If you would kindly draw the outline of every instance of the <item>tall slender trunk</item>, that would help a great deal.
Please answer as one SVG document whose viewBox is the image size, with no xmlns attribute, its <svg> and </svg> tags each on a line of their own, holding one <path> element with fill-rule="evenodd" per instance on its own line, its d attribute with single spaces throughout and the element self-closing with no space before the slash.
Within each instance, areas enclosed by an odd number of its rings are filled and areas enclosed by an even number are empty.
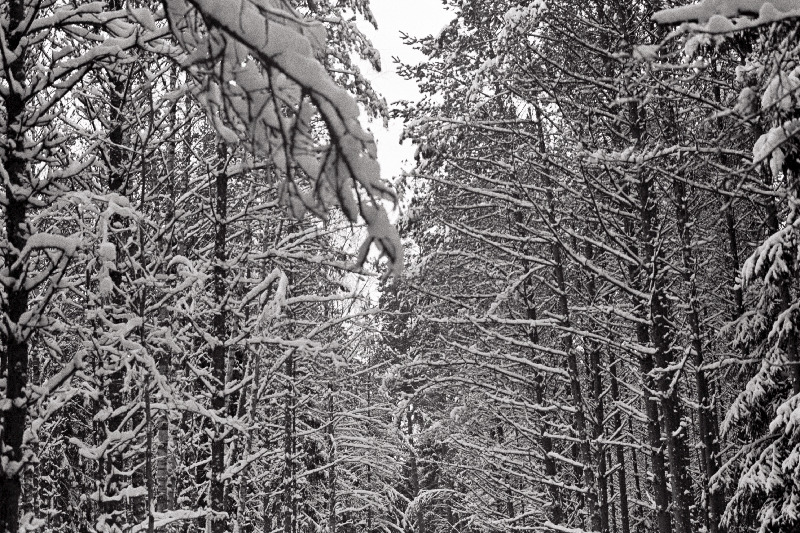
<svg viewBox="0 0 800 533">
<path fill-rule="evenodd" d="M 664 340 L 661 329 L 654 333 L 656 323 L 662 329 L 665 318 L 662 299 L 663 294 L 650 292 L 652 296 L 649 302 L 642 298 L 634 298 L 634 314 L 639 319 L 635 325 L 637 343 L 645 349 L 637 351 L 641 378 L 651 465 L 653 474 L 652 481 L 658 533 L 673 533 L 673 523 L 670 513 L 670 494 L 667 483 L 664 443 L 662 439 L 661 416 L 666 417 L 664 404 L 659 408 L 659 387 L 653 375 L 654 357 L 649 348 L 654 344 L 652 336 L 657 337 L 659 346 Z M 638 240 L 634 234 L 634 224 L 632 220 L 625 220 L 625 232 L 631 240 L 631 250 L 639 256 L 638 264 L 629 266 L 628 276 L 633 287 L 640 291 L 648 292 L 655 288 L 661 290 L 656 278 L 658 262 L 654 256 L 656 232 L 654 216 L 655 203 L 650 197 L 650 176 L 642 174 L 641 170 L 625 172 L 625 182 L 622 186 L 626 198 L 632 197 L 629 184 L 638 181 L 639 206 L 634 198 L 625 201 L 632 211 L 639 208 L 639 232 Z M 614 17 L 623 37 L 623 42 L 632 48 L 640 42 L 640 28 L 636 22 L 638 17 L 633 5 L 626 2 L 614 2 L 609 7 L 614 10 Z M 639 148 L 645 142 L 645 112 L 634 98 L 628 98 L 625 120 L 628 128 L 627 147 Z M 642 493 L 639 476 L 635 475 L 638 497 Z M 673 482 L 673 492 L 682 492 Z M 634 452 L 634 473 L 638 469 Z M 682 524 L 676 524 L 676 531 L 681 531 Z M 650 317 L 650 325 L 643 322 Z M 685 502 L 683 495 L 680 501 Z"/>
<path fill-rule="evenodd" d="M 329 441 L 329 449 L 328 460 L 329 464 L 328 479 L 328 533 L 336 533 L 337 526 L 336 505 L 337 501 L 336 480 L 336 468 L 335 461 L 336 459 L 334 405 L 333 396 L 333 386 L 329 384 L 328 412 L 329 418 L 327 430 Z"/>
<path fill-rule="evenodd" d="M 154 533 L 156 504 L 157 497 L 153 463 L 153 420 L 151 404 L 151 375 L 148 368 L 145 373 L 142 389 L 145 406 L 145 476 L 147 529 L 148 533 Z M 147 294 L 146 285 L 139 288 L 137 301 L 138 313 L 141 324 L 138 329 L 139 333 L 139 343 L 146 356 L 149 350 L 147 343 Z M 146 277 L 148 265 L 143 225 L 139 224 L 137 235 L 138 239 L 138 263 L 143 271 L 140 275 L 141 279 Z M 148 167 L 145 154 L 141 153 L 141 175 L 139 211 L 144 213 Z"/>
<path fill-rule="evenodd" d="M 226 356 L 227 280 L 227 212 L 228 178 L 226 171 L 227 150 L 221 142 L 217 147 L 218 167 L 214 173 L 215 199 L 214 228 L 215 226 L 212 278 L 213 289 L 214 315 L 212 319 L 212 328 L 214 343 L 210 349 L 211 369 L 213 388 L 211 400 L 211 410 L 221 417 L 225 416 Z M 222 478 L 225 467 L 225 428 L 219 424 L 214 424 L 211 440 L 209 499 L 209 508 L 212 513 L 222 513 L 225 507 L 224 494 L 225 483 Z M 211 516 L 211 533 L 224 533 L 227 529 L 225 521 Z"/>
<path fill-rule="evenodd" d="M 587 426 L 583 395 L 581 388 L 579 368 L 572 333 L 562 333 L 562 347 L 567 359 L 567 367 L 571 397 L 574 410 L 574 425 L 579 441 L 579 454 L 582 465 L 582 475 L 584 484 L 586 488 L 586 502 L 593 530 L 598 531 L 602 529 L 598 509 L 596 487 L 596 479 L 592 459 L 590 437 Z M 558 292 L 558 303 L 559 325 L 566 331 L 571 327 L 565 275 L 562 252 L 559 244 L 553 243 L 551 247 L 555 285 Z M 546 181 L 548 203 L 550 204 L 550 223 L 553 228 L 556 224 L 554 212 L 554 198 L 549 177 Z"/>
<path fill-rule="evenodd" d="M 672 518 L 669 512 L 670 496 L 667 486 L 666 466 L 660 421 L 660 414 L 656 381 L 652 373 L 654 366 L 653 355 L 648 348 L 638 352 L 640 374 L 642 379 L 643 402 L 645 406 L 647 432 L 650 451 L 650 460 L 653 472 L 653 489 L 659 533 L 672 533 Z M 648 286 L 647 269 L 649 255 L 645 249 L 646 232 L 640 228 L 640 236 L 633 249 L 640 255 L 639 265 L 629 265 L 629 278 L 634 287 L 641 291 Z M 630 142 L 635 146 L 642 142 L 643 132 L 641 111 L 637 102 L 632 101 L 628 103 L 627 116 L 630 132 Z M 640 321 L 635 326 L 638 345 L 650 347 L 650 326 Z M 645 320 L 651 312 L 646 302 L 638 298 L 634 301 L 634 313 L 641 320 Z M 633 223 L 626 222 L 626 233 L 633 238 Z M 644 212 L 641 208 L 641 197 L 642 187 L 639 188 L 641 218 L 644 218 Z M 629 192 L 627 182 L 624 186 L 626 194 Z M 640 175 L 638 180 L 642 182 L 644 178 Z"/>
<path fill-rule="evenodd" d="M 165 411 L 156 416 L 157 437 L 155 464 L 156 508 L 159 512 L 165 512 L 169 507 L 171 502 L 170 479 L 169 440 L 169 416 Z M 177 143 L 174 139 L 177 122 L 177 102 L 168 111 L 167 121 L 168 127 L 173 134 L 167 144 L 166 163 L 166 168 L 169 197 L 167 223 L 174 227 L 177 211 L 176 207 L 178 174 L 177 173 Z M 171 349 L 158 349 L 156 362 L 159 374 L 164 377 L 169 377 L 171 365 Z M 173 249 L 174 234 L 172 230 L 166 242 L 165 257 L 173 257 L 175 253 Z M 172 67 L 169 75 L 168 90 L 173 91 L 177 84 L 177 71 Z M 162 318 L 163 310 L 158 317 Z"/>
<path fill-rule="evenodd" d="M 690 328 L 697 399 L 699 405 L 698 416 L 701 446 L 701 464 L 704 477 L 704 502 L 707 526 L 710 533 L 718 533 L 719 524 L 724 508 L 721 492 L 711 490 L 710 480 L 719 470 L 719 454 L 718 439 L 719 433 L 714 414 L 713 391 L 703 368 L 704 360 L 704 348 L 696 280 L 697 268 L 693 250 L 689 217 L 687 193 L 685 183 L 679 179 L 673 179 L 673 189 L 676 205 L 676 222 L 681 241 L 684 272 L 684 280 L 689 292 L 688 320 Z"/>
<path fill-rule="evenodd" d="M 598 473 L 597 477 L 601 531 L 609 532 L 609 511 L 606 453 L 606 446 L 600 443 L 600 439 L 604 436 L 605 409 L 601 368 L 601 348 L 595 341 L 587 340 L 586 342 L 589 349 L 589 362 L 592 385 L 592 398 L 595 404 L 592 436 L 596 444 L 596 452 Z M 597 293 L 596 281 L 594 275 L 590 273 L 586 286 L 588 295 L 591 301 L 595 300 Z M 594 246 L 588 241 L 585 246 L 585 256 L 588 261 L 594 261 Z"/>
<path fill-rule="evenodd" d="M 147 529 L 148 533 L 154 533 L 154 493 L 155 487 L 153 474 L 152 457 L 152 449 L 153 445 L 152 438 L 152 421 L 151 410 L 150 387 L 150 378 L 149 374 L 145 376 L 143 393 L 145 397 L 146 435 L 145 464 L 146 489 L 147 493 L 146 497 L 147 517 Z"/>
<path fill-rule="evenodd" d="M 670 476 L 672 491 L 672 512 L 676 533 L 691 533 L 691 483 L 688 466 L 688 448 L 686 444 L 686 431 L 681 423 L 682 419 L 677 382 L 673 384 L 671 379 L 675 370 L 667 371 L 674 363 L 673 333 L 670 326 L 668 297 L 665 291 L 666 280 L 661 264 L 663 260 L 658 242 L 660 237 L 657 225 L 657 206 L 653 188 L 653 176 L 644 172 L 640 174 L 638 188 L 641 219 L 640 244 L 643 255 L 645 272 L 649 277 L 648 281 L 650 326 L 650 344 L 654 351 L 653 359 L 659 373 L 656 382 L 659 392 L 669 460 Z"/>
<path fill-rule="evenodd" d="M 627 490 L 627 483 L 626 464 L 624 450 L 622 446 L 615 446 L 617 469 L 621 533 L 630 533 L 630 517 Z M 611 361 L 609 368 L 611 379 L 611 391 L 612 399 L 616 405 L 620 400 L 617 366 L 617 361 Z M 621 438 L 623 427 L 620 410 L 616 408 L 613 419 L 616 438 Z"/>
<path fill-rule="evenodd" d="M 128 83 L 127 76 L 120 71 L 110 70 L 108 153 L 108 192 L 124 197 L 128 195 L 128 171 L 125 167 L 126 160 L 124 126 L 124 108 Z M 109 273 L 113 286 L 111 294 L 105 304 L 105 314 L 112 323 L 120 322 L 127 310 L 127 306 L 123 275 L 130 232 L 122 215 L 114 214 L 109 219 L 110 237 L 116 248 L 116 261 Z M 121 520 L 124 513 L 123 501 L 117 497 L 126 482 L 122 447 L 112 447 L 99 472 L 104 478 L 104 492 L 107 497 L 100 505 L 100 510 L 109 528 L 122 527 Z M 102 357 L 101 366 L 104 377 L 105 400 L 113 412 L 124 403 L 123 389 L 125 363 L 118 356 L 105 353 L 97 354 Z M 108 440 L 112 433 L 122 431 L 125 418 L 123 414 L 111 415 L 104 423 L 104 438 Z M 122 0 L 107 0 L 106 8 L 112 11 L 122 8 Z"/>
<path fill-rule="evenodd" d="M 598 347 L 592 347 L 590 354 L 590 363 L 592 379 L 592 394 L 595 405 L 593 429 L 592 435 L 594 440 L 598 443 L 596 451 L 598 473 L 597 477 L 601 531 L 609 532 L 609 512 L 608 489 L 606 473 L 607 466 L 605 446 L 598 441 L 604 436 L 604 424 L 605 414 L 603 396 L 602 377 L 600 369 L 601 351 Z"/>
<path fill-rule="evenodd" d="M 614 503 L 615 497 L 615 486 L 612 479 L 608 484 L 608 497 L 610 505 L 609 504 L 610 522 L 609 531 L 612 533 L 618 533 L 617 520 L 617 507 Z M 606 463 L 608 465 L 612 465 L 613 461 L 610 448 L 607 450 Z"/>
<path fill-rule="evenodd" d="M 636 448 L 634 446 L 631 450 L 631 461 L 632 473 L 634 481 L 635 495 L 636 501 L 640 502 L 644 501 L 642 485 L 642 476 L 639 470 L 639 464 L 640 458 Z M 633 515 L 640 523 L 642 514 L 641 505 L 637 505 L 634 509 Z M 634 435 L 632 418 L 628 417 L 628 430 L 631 435 Z M 647 472 L 648 464 L 648 455 L 645 453 L 642 458 L 645 464 L 645 472 Z M 667 514 L 667 518 L 669 519 L 669 514 Z"/>
<path fill-rule="evenodd" d="M 730 273 L 732 273 L 731 286 L 734 299 L 734 307 L 732 311 L 732 320 L 735 320 L 744 313 L 743 290 L 741 285 L 738 281 L 740 264 L 739 251 L 739 246 L 736 229 L 735 200 L 732 184 L 734 178 L 726 177 L 721 180 L 720 186 L 725 222 L 725 226 L 728 238 L 728 251 L 730 267 Z M 715 101 L 720 106 L 724 105 L 719 84 L 715 84 L 712 90 Z M 724 128 L 724 121 L 720 116 L 716 121 L 717 128 L 722 132 Z M 712 59 L 711 65 L 714 71 L 719 72 L 719 65 L 717 59 Z M 723 165 L 728 165 L 728 156 L 722 153 L 721 160 Z M 730 196 L 724 194 L 730 192 Z"/>
<path fill-rule="evenodd" d="M 553 443 L 552 438 L 547 435 L 547 426 L 543 424 L 539 441 L 542 451 L 542 460 L 544 464 L 544 471 L 548 490 L 551 500 L 549 512 L 550 512 L 550 519 L 554 524 L 558 525 L 562 523 L 564 519 L 564 512 L 561 499 L 562 497 L 557 481 L 558 472 L 556 462 L 551 453 L 553 450 Z M 541 405 L 544 399 L 544 376 L 540 373 L 534 379 L 534 397 L 537 404 Z M 529 308 L 529 312 L 528 317 L 536 320 L 535 309 Z M 534 343 L 538 343 L 538 338 L 534 337 Z M 532 316 L 530 311 L 533 311 Z"/>
<path fill-rule="evenodd" d="M 287 380 L 286 400 L 284 407 L 284 442 L 283 489 L 283 527 L 284 533 L 293 533 L 296 519 L 295 506 L 294 483 L 295 470 L 294 463 L 294 403 L 295 399 L 294 388 L 294 350 L 288 354 L 285 364 Z"/>
<path fill-rule="evenodd" d="M 553 448 L 552 438 L 547 435 L 547 422 L 542 419 L 542 426 L 539 435 L 539 445 L 542 450 L 541 460 L 544 466 L 545 485 L 551 500 L 549 504 L 549 517 L 551 522 L 556 525 L 562 524 L 564 517 L 560 491 L 556 480 L 558 472 L 555 459 L 551 455 Z M 523 286 L 523 296 L 526 308 L 526 318 L 534 322 L 537 320 L 537 314 L 532 280 L 528 275 Z M 537 405 L 541 405 L 544 399 L 545 391 L 544 374 L 540 371 L 536 371 L 532 381 L 533 396 Z M 528 331 L 528 338 L 534 346 L 540 343 L 538 328 L 534 323 Z M 531 351 L 531 357 L 534 362 L 541 362 L 541 357 L 534 347 Z M 524 264 L 526 271 L 530 269 L 530 265 L 526 260 Z"/>
<path fill-rule="evenodd" d="M 554 236 L 550 247 L 557 300 L 558 322 L 561 329 L 562 348 L 566 355 L 571 397 L 574 409 L 574 425 L 579 443 L 579 454 L 582 465 L 582 476 L 586 491 L 586 501 L 592 529 L 598 531 L 602 528 L 597 504 L 596 481 L 591 452 L 591 445 L 584 408 L 585 404 L 581 388 L 579 368 L 572 334 L 568 332 L 571 327 L 564 262 L 561 246 Z M 547 222 L 552 231 L 556 231 L 560 222 L 556 219 L 556 209 L 554 191 L 556 186 L 548 174 L 544 172 L 543 176 L 547 208 Z M 540 108 L 536 106 L 540 154 L 546 153 L 542 123 L 542 114 Z"/>
<path fill-rule="evenodd" d="M 23 47 L 18 56 L 6 68 L 7 93 L 3 99 L 5 119 L 4 137 L 5 145 L 0 147 L 0 157 L 7 176 L 5 183 L 5 226 L 7 243 L 3 250 L 3 261 L 10 269 L 2 281 L 7 297 L 2 310 L 8 321 L 3 338 L 4 350 L 0 355 L 0 376 L 5 378 L 5 401 L 8 405 L 0 412 L 2 453 L 4 467 L 0 471 L 0 533 L 17 533 L 23 469 L 26 461 L 23 450 L 23 435 L 26 427 L 27 399 L 26 391 L 29 348 L 21 319 L 28 310 L 29 292 L 25 287 L 26 271 L 24 261 L 18 261 L 20 251 L 24 249 L 30 233 L 27 217 L 28 201 L 25 196 L 16 194 L 14 188 L 23 186 L 27 179 L 28 167 L 20 152 L 24 145 L 24 129 L 22 125 L 24 109 L 26 47 Z M 21 0 L 9 0 L 7 36 L 8 50 L 16 50 L 22 41 L 24 29 L 21 25 L 25 19 L 25 2 Z M 11 468 L 14 463 L 20 467 Z"/>
<path fill-rule="evenodd" d="M 726 199 L 723 195 L 724 208 L 725 226 L 728 239 L 728 252 L 730 267 L 730 271 L 732 274 L 731 284 L 734 300 L 734 306 L 732 310 L 732 320 L 735 320 L 744 313 L 743 290 L 739 280 L 740 259 L 739 250 L 739 245 L 736 227 L 735 200 L 733 196 Z M 729 192 L 728 180 L 726 180 L 726 184 L 722 187 Z"/>
<path fill-rule="evenodd" d="M 248 421 L 250 427 L 247 432 L 243 454 L 244 458 L 249 458 L 252 451 L 253 443 L 254 424 L 256 419 L 260 384 L 261 380 L 260 360 L 258 347 L 255 347 L 252 356 L 252 364 L 253 380 L 250 386 L 250 399 Z M 245 520 L 247 496 L 249 491 L 249 477 L 250 469 L 249 464 L 242 470 L 239 482 L 238 501 L 238 507 L 236 515 L 236 532 L 252 532 L 254 528 L 251 522 Z M 242 391 L 242 397 L 246 396 Z"/>
<path fill-rule="evenodd" d="M 653 473 L 653 486 L 658 528 L 658 533 L 672 533 L 672 518 L 669 512 L 670 495 L 667 487 L 664 449 L 659 418 L 660 414 L 657 397 L 658 391 L 652 372 L 654 367 L 652 355 L 647 351 L 639 355 L 639 367 L 642 378 L 647 430 L 650 452 L 650 461 Z M 637 341 L 645 347 L 650 342 L 647 325 L 637 324 Z"/>
</svg>

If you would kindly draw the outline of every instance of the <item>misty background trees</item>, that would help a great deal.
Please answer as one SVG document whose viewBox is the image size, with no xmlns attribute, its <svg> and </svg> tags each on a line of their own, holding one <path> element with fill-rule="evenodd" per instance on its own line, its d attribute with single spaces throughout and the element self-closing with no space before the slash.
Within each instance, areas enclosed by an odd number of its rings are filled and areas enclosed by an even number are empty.
<svg viewBox="0 0 800 533">
<path fill-rule="evenodd" d="M 445 2 L 454 19 L 438 35 L 407 40 L 428 58 L 420 64 L 396 66 L 424 92 L 421 102 L 387 105 L 360 70 L 365 63 L 381 69 L 380 58 L 359 28 L 375 23 L 366 0 L 95 2 L 11 0 L 0 6 L 2 209 L 2 350 L 0 354 L 0 531 L 408 532 L 415 533 L 510 531 L 600 532 L 795 531 L 798 527 L 800 361 L 798 357 L 798 16 L 795 2 L 704 2 L 683 6 L 653 2 L 463 0 Z M 418 146 L 414 169 L 392 184 L 380 177 L 375 144 L 361 120 L 403 117 L 406 136 Z M 402 208 L 393 225 L 388 213 L 394 201 Z"/>
</svg>

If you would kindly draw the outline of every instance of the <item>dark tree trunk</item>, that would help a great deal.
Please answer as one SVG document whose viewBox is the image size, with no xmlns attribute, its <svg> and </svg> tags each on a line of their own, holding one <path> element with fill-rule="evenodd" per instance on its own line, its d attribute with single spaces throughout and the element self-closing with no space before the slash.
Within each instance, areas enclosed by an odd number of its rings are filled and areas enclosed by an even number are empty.
<svg viewBox="0 0 800 533">
<path fill-rule="evenodd" d="M 640 371 L 642 379 L 643 402 L 647 419 L 647 431 L 653 475 L 653 487 L 658 533 L 673 533 L 672 520 L 669 512 L 670 496 L 667 486 L 666 465 L 663 447 L 657 384 L 652 373 L 654 366 L 653 356 L 648 348 L 638 353 Z M 643 202 L 643 193 L 648 192 L 646 177 L 639 176 L 639 203 L 641 228 L 639 238 L 634 248 L 640 257 L 638 265 L 629 267 L 630 282 L 640 291 L 650 287 L 647 268 L 649 256 L 647 252 L 655 249 L 651 241 L 648 246 L 646 241 L 653 238 L 651 226 L 646 228 L 644 222 L 648 221 L 652 224 L 654 215 L 651 208 L 646 208 L 648 202 Z M 642 322 L 653 312 L 648 307 L 648 303 L 638 297 L 634 303 L 634 312 L 640 320 L 635 326 L 638 344 L 647 348 L 651 345 L 649 326 Z M 643 135 L 642 112 L 637 102 L 633 101 L 628 103 L 627 118 L 629 124 L 631 141 L 634 145 L 638 145 L 642 140 Z M 633 237 L 633 225 L 626 222 L 626 230 L 629 236 Z"/>
<path fill-rule="evenodd" d="M 579 367 L 572 334 L 566 332 L 571 326 L 564 263 L 561 245 L 554 240 L 551 245 L 551 250 L 553 265 L 553 273 L 557 295 L 557 308 L 559 316 L 559 327 L 565 331 L 561 333 L 562 339 L 562 348 L 566 355 L 571 397 L 574 409 L 574 425 L 579 441 L 579 454 L 582 465 L 582 476 L 586 491 L 586 501 L 592 529 L 596 531 L 601 530 L 601 523 L 597 504 L 596 481 L 591 452 L 590 435 L 587 426 L 583 395 L 581 388 Z M 549 176 L 545 174 L 545 182 L 546 196 L 549 208 L 548 221 L 552 231 L 556 230 L 557 225 L 555 211 L 554 185 Z M 540 129 L 542 121 L 538 120 Z"/>
<path fill-rule="evenodd" d="M 606 473 L 607 466 L 605 445 L 599 443 L 599 439 L 604 436 L 604 424 L 605 414 L 603 397 L 602 378 L 600 367 L 601 352 L 599 348 L 592 348 L 590 354 L 590 362 L 592 378 L 592 393 L 595 404 L 593 431 L 593 437 L 598 444 L 596 452 L 598 472 L 597 476 L 601 532 L 609 532 L 609 512 L 608 489 Z"/>
<path fill-rule="evenodd" d="M 640 354 L 640 370 L 643 380 L 643 389 L 645 409 L 647 420 L 647 430 L 650 453 L 650 458 L 653 474 L 653 486 L 658 528 L 658 533 L 672 533 L 672 521 L 669 511 L 670 494 L 667 488 L 666 469 L 663 444 L 659 419 L 659 410 L 657 398 L 658 392 L 655 381 L 652 377 L 653 363 L 652 355 L 648 352 Z M 647 326 L 639 324 L 636 329 L 639 343 L 645 346 L 649 343 L 649 335 Z"/>
<path fill-rule="evenodd" d="M 704 359 L 703 333 L 701 329 L 701 322 L 696 281 L 697 268 L 691 240 L 687 193 L 685 183 L 679 179 L 674 179 L 673 185 L 676 207 L 676 222 L 681 241 L 684 272 L 684 281 L 687 285 L 689 294 L 688 319 L 691 335 L 697 399 L 699 405 L 698 416 L 701 447 L 701 465 L 704 477 L 705 510 L 708 533 L 717 533 L 724 508 L 721 492 L 711 490 L 710 480 L 719 470 L 718 430 L 714 413 L 713 392 L 703 367 Z"/>
<path fill-rule="evenodd" d="M 691 486 L 688 465 L 688 448 L 686 444 L 687 433 L 681 424 L 681 410 L 678 395 L 678 387 L 671 384 L 673 371 L 667 372 L 667 368 L 673 364 L 672 331 L 670 327 L 668 300 L 665 290 L 666 279 L 662 271 L 660 247 L 658 243 L 659 235 L 657 224 L 657 206 L 652 187 L 653 183 L 652 176 L 642 173 L 639 178 L 639 195 L 641 222 L 640 244 L 643 255 L 644 272 L 648 277 L 648 291 L 651 295 L 649 303 L 650 329 L 650 343 L 654 351 L 653 360 L 659 370 L 659 376 L 656 382 L 661 401 L 663 421 L 668 453 L 672 492 L 672 512 L 676 533 L 691 533 Z"/>
<path fill-rule="evenodd" d="M 215 310 L 212 320 L 212 330 L 215 344 L 210 349 L 211 368 L 213 388 L 211 402 L 212 411 L 222 417 L 226 416 L 226 400 L 224 392 L 226 384 L 226 325 L 227 313 L 226 309 L 227 277 L 226 261 L 227 257 L 227 212 L 228 178 L 226 171 L 227 151 L 223 144 L 218 144 L 217 151 L 219 166 L 214 176 L 215 194 L 215 210 L 214 263 L 212 271 Z M 225 508 L 225 484 L 222 478 L 225 468 L 225 428 L 215 423 L 211 440 L 209 499 L 209 508 L 214 513 L 222 513 Z M 211 533 L 223 533 L 227 530 L 226 521 L 211 517 Z"/>
<path fill-rule="evenodd" d="M 597 503 L 596 482 L 592 459 L 590 438 L 584 408 L 585 404 L 581 388 L 579 368 L 572 335 L 566 332 L 571 326 L 563 255 L 561 245 L 553 234 L 550 248 L 553 266 L 553 274 L 557 296 L 557 307 L 559 327 L 566 331 L 561 333 L 563 350 L 566 354 L 570 393 L 574 409 L 574 425 L 579 443 L 578 448 L 584 485 L 586 489 L 586 501 L 592 529 L 596 531 L 600 530 L 601 526 Z M 551 231 L 557 231 L 556 209 L 554 193 L 555 186 L 549 174 L 544 172 L 543 176 L 547 206 L 547 221 Z M 537 106 L 536 111 L 540 154 L 546 154 L 546 147 L 542 125 L 542 110 Z"/>
<path fill-rule="evenodd" d="M 109 74 L 110 78 L 108 150 L 108 191 L 124 197 L 127 193 L 128 172 L 125 167 L 126 157 L 124 149 L 123 107 L 126 99 L 127 77 L 122 73 L 112 69 Z M 109 221 L 117 253 L 116 263 L 109 274 L 113 284 L 112 294 L 106 304 L 106 314 L 113 323 L 119 321 L 126 311 L 126 296 L 123 284 L 123 276 L 126 248 L 129 232 L 125 227 L 126 223 L 122 216 L 114 214 Z M 123 463 L 123 451 L 115 446 L 100 467 L 100 475 L 104 477 L 104 493 L 109 497 L 101 502 L 100 511 L 105 517 L 110 528 L 121 527 L 120 519 L 123 513 L 123 502 L 116 497 L 125 482 L 122 474 L 125 470 Z M 105 396 L 108 404 L 113 411 L 123 404 L 123 378 L 124 366 L 118 357 L 108 357 L 104 354 L 97 354 L 102 357 L 101 364 L 106 389 Z M 109 433 L 123 430 L 124 416 L 110 416 L 104 424 L 105 433 L 104 438 L 109 439 Z M 107 10 L 117 10 L 122 8 L 121 0 L 108 0 Z"/>
<path fill-rule="evenodd" d="M 592 437 L 597 444 L 596 452 L 598 473 L 597 477 L 601 531 L 605 533 L 609 532 L 609 511 L 606 453 L 605 445 L 600 443 L 600 439 L 605 436 L 605 411 L 601 367 L 601 350 L 595 341 L 588 340 L 590 373 L 592 382 L 592 395 L 595 406 Z M 593 302 L 597 296 L 597 290 L 595 278 L 590 274 L 586 286 L 589 297 Z M 591 243 L 586 243 L 585 254 L 587 260 L 594 261 L 594 248 Z"/>
<path fill-rule="evenodd" d="M 18 261 L 20 252 L 26 245 L 30 231 L 27 218 L 28 199 L 13 192 L 15 188 L 26 184 L 28 168 L 18 150 L 23 148 L 23 121 L 25 82 L 25 47 L 22 51 L 7 67 L 7 93 L 4 99 L 5 129 L 2 133 L 6 140 L 5 145 L 0 147 L 0 156 L 7 178 L 5 193 L 7 204 L 5 211 L 6 246 L 3 251 L 5 265 L 12 266 L 3 280 L 6 300 L 3 310 L 8 322 L 3 340 L 4 350 L 0 355 L 0 376 L 6 378 L 5 399 L 10 403 L 0 414 L 2 434 L 2 456 L 5 461 L 19 463 L 20 467 L 12 471 L 9 467 L 0 468 L 0 533 L 18 533 L 22 472 L 24 468 L 23 437 L 26 425 L 27 401 L 26 386 L 27 382 L 29 345 L 20 320 L 28 310 L 29 292 L 25 287 L 26 275 L 24 261 Z M 15 50 L 20 44 L 24 29 L 20 26 L 25 19 L 25 2 L 21 0 L 8 0 L 8 49 Z"/>
<path fill-rule="evenodd" d="M 733 196 L 727 198 L 723 196 L 725 221 L 725 225 L 728 238 L 728 253 L 730 265 L 730 271 L 732 275 L 731 284 L 734 300 L 734 306 L 732 312 L 732 320 L 736 320 L 744 313 L 743 290 L 739 281 L 739 271 L 740 267 L 739 246 L 736 227 L 736 220 L 734 200 Z"/>
<path fill-rule="evenodd" d="M 542 451 L 541 459 L 544 466 L 545 485 L 550 496 L 549 513 L 550 520 L 554 525 L 559 525 L 564 521 L 564 516 L 561 498 L 561 493 L 556 482 L 558 473 L 555 459 L 550 455 L 553 450 L 552 438 L 547 435 L 547 422 L 542 420 L 539 442 Z M 536 322 L 537 315 L 533 284 L 529 275 L 523 285 L 523 296 L 526 308 L 526 319 Z M 532 380 L 533 397 L 537 405 L 541 405 L 543 401 L 545 392 L 544 376 L 541 371 L 537 371 Z M 532 325 L 528 331 L 528 338 L 533 345 L 538 345 L 540 341 L 537 325 Z M 537 349 L 531 348 L 531 357 L 534 362 L 541 363 L 541 357 Z M 530 269 L 529 261 L 524 261 L 526 272 Z M 540 149 L 544 149 L 543 144 L 543 139 L 540 139 Z"/>
<path fill-rule="evenodd" d="M 619 466 L 617 471 L 620 515 L 621 533 L 630 533 L 630 517 L 627 490 L 627 485 L 626 464 L 624 450 L 622 446 L 616 446 L 616 461 Z M 612 400 L 617 404 L 620 400 L 619 386 L 616 361 L 612 361 L 609 368 L 611 376 L 611 390 Z M 620 438 L 622 434 L 623 428 L 621 415 L 619 409 L 614 412 L 614 425 L 616 438 Z"/>
<path fill-rule="evenodd" d="M 337 527 L 336 505 L 337 501 L 335 454 L 336 456 L 335 437 L 335 429 L 333 393 L 333 388 L 329 384 L 329 393 L 328 406 L 329 416 L 328 429 L 329 445 L 329 455 L 328 460 L 330 464 L 328 475 L 328 533 L 336 533 Z"/>
<path fill-rule="evenodd" d="M 282 481 L 283 497 L 283 527 L 284 533 L 293 533 L 296 521 L 294 483 L 295 470 L 294 464 L 294 353 L 293 350 L 287 357 L 285 364 L 287 380 L 287 391 L 284 409 L 284 461 Z"/>
<path fill-rule="evenodd" d="M 538 443 L 542 449 L 541 459 L 544 465 L 544 471 L 546 484 L 551 500 L 549 508 L 550 520 L 557 525 L 563 523 L 563 511 L 560 491 L 556 483 L 557 477 L 557 468 L 555 460 L 550 454 L 553 450 L 553 441 L 547 434 L 547 425 L 543 420 Z M 525 284 L 526 317 L 534 322 L 537 318 L 536 308 L 533 301 L 532 286 L 529 277 Z M 537 372 L 533 379 L 533 389 L 534 399 L 537 405 L 541 405 L 544 398 L 544 377 L 542 372 Z M 539 344 L 538 328 L 534 325 L 530 328 L 528 336 L 531 342 L 535 345 Z M 539 357 L 534 348 L 533 353 L 533 359 L 538 362 Z"/>
</svg>

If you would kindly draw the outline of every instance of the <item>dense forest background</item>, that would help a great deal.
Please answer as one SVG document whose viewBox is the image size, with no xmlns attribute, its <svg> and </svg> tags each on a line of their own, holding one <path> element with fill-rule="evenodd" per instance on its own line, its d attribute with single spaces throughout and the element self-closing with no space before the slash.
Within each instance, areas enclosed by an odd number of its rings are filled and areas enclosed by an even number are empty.
<svg viewBox="0 0 800 533">
<path fill-rule="evenodd" d="M 147 532 L 413 533 L 552 532 L 652 533 L 800 531 L 800 34 L 800 4 L 795 0 L 706 0 L 689 6 L 653 0 L 444 0 L 454 19 L 436 36 L 408 39 L 428 60 L 396 68 L 422 88 L 422 102 L 387 105 L 362 72 L 365 63 L 380 70 L 380 58 L 360 29 L 375 22 L 366 0 L 104 0 L 5 0 L 0 6 L 0 144 L 3 226 L 0 242 L 0 532 Z M 363 118 L 401 117 L 417 150 L 415 169 L 393 184 L 380 177 L 375 143 L 362 126 Z M 390 224 L 391 203 L 402 207 L 397 223 Z"/>
</svg>

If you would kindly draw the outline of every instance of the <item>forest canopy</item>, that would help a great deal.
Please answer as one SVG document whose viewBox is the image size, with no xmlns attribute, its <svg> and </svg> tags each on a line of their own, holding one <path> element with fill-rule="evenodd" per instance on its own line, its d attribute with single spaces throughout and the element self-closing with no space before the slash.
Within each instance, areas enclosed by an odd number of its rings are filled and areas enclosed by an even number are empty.
<svg viewBox="0 0 800 533">
<path fill-rule="evenodd" d="M 421 88 L 422 100 L 386 103 L 364 73 L 387 68 L 363 31 L 378 24 L 366 0 L 7 0 L 0 5 L 0 209 L 0 532 L 461 533 L 679 533 L 794 532 L 800 529 L 800 136 L 800 1 L 706 0 L 695 2 L 532 0 L 443 0 L 453 19 L 436 35 L 406 38 L 426 59 L 392 67 Z M 379 169 L 377 145 L 365 125 L 369 118 L 400 119 L 416 149 L 414 167 L 393 183 Z"/>
</svg>

